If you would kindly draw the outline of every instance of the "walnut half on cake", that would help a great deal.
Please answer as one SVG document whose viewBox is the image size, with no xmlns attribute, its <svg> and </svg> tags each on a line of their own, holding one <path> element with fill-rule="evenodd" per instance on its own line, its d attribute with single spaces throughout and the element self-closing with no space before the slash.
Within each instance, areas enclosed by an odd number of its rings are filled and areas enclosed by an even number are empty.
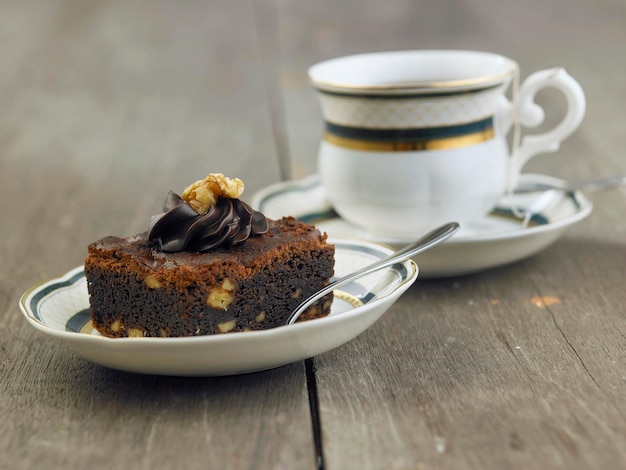
<svg viewBox="0 0 626 470">
<path fill-rule="evenodd" d="M 111 337 L 165 337 L 202 335 L 273 328 L 284 324 L 289 314 L 307 297 L 329 283 L 334 267 L 334 248 L 316 228 L 290 217 L 274 220 L 267 219 L 238 198 L 244 187 L 240 180 L 232 180 L 220 174 L 212 174 L 185 189 L 181 197 L 172 192 L 167 194 L 162 213 L 153 217 L 148 232 L 130 237 L 105 237 L 89 245 L 85 268 L 93 325 L 102 334 Z M 332 298 L 331 294 L 309 308 L 301 318 L 305 320 L 329 315 Z"/>
</svg>

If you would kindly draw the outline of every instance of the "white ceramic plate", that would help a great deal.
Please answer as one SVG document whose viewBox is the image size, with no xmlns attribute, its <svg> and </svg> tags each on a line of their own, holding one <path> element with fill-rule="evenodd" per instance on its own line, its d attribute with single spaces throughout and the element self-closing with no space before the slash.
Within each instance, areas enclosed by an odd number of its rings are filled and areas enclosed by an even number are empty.
<svg viewBox="0 0 626 470">
<path fill-rule="evenodd" d="M 102 336 L 91 327 L 87 289 L 82 267 L 77 267 L 62 277 L 31 288 L 20 299 L 20 307 L 26 318 L 36 329 L 58 340 L 89 361 L 115 369 L 141 373 L 180 376 L 205 376 L 230 375 L 265 370 L 308 358 L 326 352 L 351 340 L 371 326 L 416 280 L 418 272 L 416 264 L 410 260 L 364 277 L 336 291 L 330 316 L 269 330 L 183 338 L 109 338 Z M 329 241 L 336 246 L 335 276 L 340 277 L 388 255 L 392 249 L 374 243 L 335 239 Z"/>
<path fill-rule="evenodd" d="M 446 277 L 469 274 L 518 261 L 540 252 L 560 238 L 568 227 L 582 220 L 592 212 L 592 204 L 581 192 L 565 193 L 558 190 L 548 193 L 532 193 L 503 198 L 493 212 L 480 219 L 461 227 L 459 232 L 445 243 L 415 257 L 420 269 L 420 278 Z M 397 248 L 414 240 L 391 239 L 378 237 L 341 219 L 333 210 L 326 198 L 317 174 L 305 179 L 275 184 L 256 193 L 251 201 L 254 208 L 263 212 L 270 218 L 292 215 L 313 224 L 333 237 L 350 237 L 387 244 Z M 522 182 L 554 183 L 561 180 L 544 175 L 526 174 L 521 177 Z M 523 225 L 522 220 L 513 215 L 513 207 L 522 212 L 531 207 L 536 208 L 528 226 Z M 423 234 L 416 234 L 416 239 Z"/>
</svg>

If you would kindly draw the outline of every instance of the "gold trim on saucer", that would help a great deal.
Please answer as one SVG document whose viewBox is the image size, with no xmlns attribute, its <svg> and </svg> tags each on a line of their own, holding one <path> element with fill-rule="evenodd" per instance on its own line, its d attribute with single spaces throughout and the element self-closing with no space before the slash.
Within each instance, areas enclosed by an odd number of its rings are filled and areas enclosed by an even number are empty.
<svg viewBox="0 0 626 470">
<path fill-rule="evenodd" d="M 335 297 L 344 301 L 356 308 L 363 306 L 365 304 L 362 300 L 355 296 L 347 292 L 338 289 L 334 291 L 334 297 Z"/>
<path fill-rule="evenodd" d="M 324 140 L 333 145 L 354 150 L 398 152 L 407 151 L 444 150 L 465 147 L 478 144 L 493 139 L 495 134 L 493 128 L 491 128 L 472 133 L 459 136 L 429 139 L 414 141 L 373 141 L 348 138 L 339 136 L 326 132 L 324 136 Z"/>
</svg>

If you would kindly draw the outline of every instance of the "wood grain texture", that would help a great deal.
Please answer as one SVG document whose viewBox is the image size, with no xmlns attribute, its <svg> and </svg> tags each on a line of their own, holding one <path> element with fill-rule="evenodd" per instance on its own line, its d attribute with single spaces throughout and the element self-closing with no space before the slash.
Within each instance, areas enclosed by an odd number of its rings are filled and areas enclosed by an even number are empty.
<svg viewBox="0 0 626 470">
<path fill-rule="evenodd" d="M 378 324 L 352 343 L 315 359 L 325 464 L 329 468 L 622 468 L 626 463 L 625 441 L 626 387 L 626 275 L 624 269 L 626 258 L 626 190 L 591 196 L 596 206 L 591 218 L 568 232 L 566 237 L 540 255 L 516 265 L 469 277 L 438 281 L 419 281 Z M 518 59 L 524 77 L 538 69 L 561 65 L 580 81 L 588 97 L 588 113 L 579 131 L 562 145 L 560 152 L 535 159 L 527 169 L 574 180 L 626 173 L 623 155 L 625 115 L 619 101 L 626 88 L 615 81 L 626 69 L 624 54 L 623 7 L 616 2 L 444 2 L 396 2 L 376 4 L 367 9 L 335 8 L 331 21 L 323 14 L 332 6 L 321 1 L 307 7 L 307 17 L 322 39 L 309 44 L 308 64 L 334 56 L 368 51 L 409 48 L 455 48 L 486 49 Z M 293 128 L 293 158 L 309 171 L 315 171 L 311 149 L 316 137 L 302 130 L 318 126 L 315 96 L 291 84 L 288 121 Z M 560 117 L 562 98 L 546 91 L 537 100 L 549 110 L 545 129 Z M 285 52 L 301 70 L 307 61 L 292 41 Z M 284 22 L 296 23 L 304 14 L 292 4 Z M 541 307 L 535 305 L 542 296 L 559 303 Z"/>
<path fill-rule="evenodd" d="M 176 379 L 126 374 L 91 365 L 29 327 L 16 308 L 19 295 L 31 285 L 59 275 L 82 262 L 88 243 L 107 234 L 130 234 L 145 230 L 151 214 L 157 212 L 167 189 L 179 190 L 212 170 L 242 177 L 248 183 L 246 195 L 281 178 L 270 120 L 269 98 L 263 79 L 262 50 L 255 26 L 255 11 L 251 2 L 237 1 L 221 7 L 205 2 L 186 2 L 180 7 L 170 2 L 2 2 L 0 93 L 0 204 L 2 231 L 0 298 L 0 406 L 0 469 L 59 468 L 228 468 L 313 468 L 315 457 L 305 375 L 302 363 L 265 373 L 218 379 Z"/>
<path fill-rule="evenodd" d="M 249 468 L 252 462 L 262 468 L 287 468 L 291 465 L 307 469 L 314 460 L 307 396 L 302 364 L 296 364 L 264 373 L 222 378 L 193 379 L 144 376 L 113 371 L 87 363 L 38 337 L 25 337 L 23 349 L 14 347 L 7 353 L 18 358 L 9 365 L 11 372 L 2 377 L 2 413 L 5 418 L 0 443 L 1 467 L 18 469 L 45 468 L 133 468 L 142 469 L 165 468 L 224 468 Z"/>
<path fill-rule="evenodd" d="M 316 360 L 325 456 L 330 468 L 344 467 L 349 461 L 365 468 L 412 468 L 419 463 L 427 468 L 523 468 L 537 465 L 543 468 L 589 468 L 601 463 L 603 467 L 620 468 L 625 462 L 624 446 L 626 404 L 624 400 L 624 334 L 626 323 L 623 307 L 623 277 L 589 278 L 589 271 L 579 267 L 604 249 L 616 256 L 613 246 L 594 248 L 580 242 L 565 240 L 542 256 L 510 267 L 465 278 L 418 282 L 379 323 L 357 340 Z M 613 264 L 604 265 L 608 272 L 624 264 L 624 249 Z M 541 297 L 559 302 L 546 306 L 539 303 Z"/>
<path fill-rule="evenodd" d="M 352 53 L 398 49 L 431 48 L 481 49 L 501 53 L 519 60 L 523 77 L 538 69 L 561 65 L 580 81 L 588 98 L 587 114 L 580 129 L 554 154 L 532 160 L 527 170 L 576 180 L 626 173 L 625 81 L 626 5 L 619 0 L 444 1 L 405 0 L 369 1 L 234 0 L 229 2 L 120 0 L 66 0 L 15 2 L 0 1 L 0 302 L 0 468 L 276 468 L 377 469 L 626 468 L 626 189 L 592 195 L 594 212 L 543 253 L 513 265 L 471 276 L 431 281 L 419 280 L 376 325 L 351 343 L 314 359 L 308 378 L 303 362 L 262 373 L 216 379 L 180 379 L 126 374 L 89 364 L 29 327 L 18 312 L 17 299 L 30 285 L 56 276 L 81 263 L 88 243 L 106 234 L 124 235 L 142 231 L 168 189 L 178 190 L 212 170 L 244 178 L 247 197 L 268 184 L 313 173 L 322 124 L 319 106 L 305 74 L 308 67 L 321 60 Z M 563 100 L 547 91 L 537 99 L 550 110 L 546 127 L 558 120 Z"/>
</svg>

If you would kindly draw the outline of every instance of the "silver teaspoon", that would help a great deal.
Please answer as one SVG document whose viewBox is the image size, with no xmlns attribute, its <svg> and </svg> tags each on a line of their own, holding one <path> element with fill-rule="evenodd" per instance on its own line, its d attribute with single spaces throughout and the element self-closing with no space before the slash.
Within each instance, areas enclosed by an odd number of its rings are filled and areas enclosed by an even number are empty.
<svg viewBox="0 0 626 470">
<path fill-rule="evenodd" d="M 626 176 L 615 176 L 596 180 L 577 182 L 566 182 L 550 184 L 551 183 L 522 183 L 514 189 L 513 193 L 521 193 L 538 192 L 553 189 L 568 192 L 580 190 L 584 190 L 592 192 L 606 190 L 621 186 L 626 185 Z"/>
<path fill-rule="evenodd" d="M 459 223 L 453 222 L 444 225 L 430 232 L 418 240 L 395 252 L 388 257 L 375 262 L 341 278 L 334 281 L 306 299 L 295 309 L 287 319 L 286 324 L 293 324 L 306 309 L 321 298 L 330 293 L 334 290 L 357 279 L 404 260 L 408 259 L 417 254 L 433 247 L 444 241 L 453 235 L 459 228 Z"/>
</svg>

